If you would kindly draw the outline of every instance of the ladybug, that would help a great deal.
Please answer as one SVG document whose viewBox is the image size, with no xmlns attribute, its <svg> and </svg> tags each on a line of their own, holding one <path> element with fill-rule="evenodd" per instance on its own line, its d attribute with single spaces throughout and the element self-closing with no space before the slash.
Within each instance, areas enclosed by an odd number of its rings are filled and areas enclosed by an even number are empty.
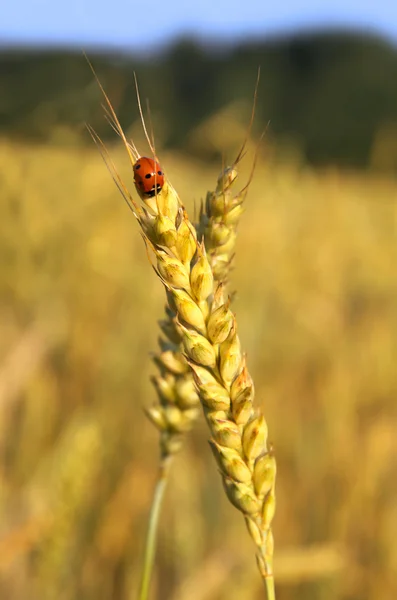
<svg viewBox="0 0 397 600">
<path fill-rule="evenodd" d="M 140 157 L 133 167 L 135 184 L 142 195 L 146 197 L 152 197 L 159 193 L 162 189 L 164 184 L 164 174 L 161 167 L 154 159 L 146 157 Z"/>
</svg>

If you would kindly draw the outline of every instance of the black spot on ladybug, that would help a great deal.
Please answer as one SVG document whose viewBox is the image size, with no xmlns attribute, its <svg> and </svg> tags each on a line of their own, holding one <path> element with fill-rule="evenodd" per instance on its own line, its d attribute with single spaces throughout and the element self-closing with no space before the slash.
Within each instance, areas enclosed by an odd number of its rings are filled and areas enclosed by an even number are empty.
<svg viewBox="0 0 397 600">
<path fill-rule="evenodd" d="M 136 166 L 135 164 L 135 170 L 137 170 L 141 168 L 141 164 L 137 164 Z"/>
<path fill-rule="evenodd" d="M 153 176 L 152 175 L 151 173 L 147 173 L 145 176 L 146 179 L 149 179 Z"/>
<path fill-rule="evenodd" d="M 159 170 L 158 173 L 159 176 L 162 176 L 163 174 L 161 170 Z"/>
</svg>

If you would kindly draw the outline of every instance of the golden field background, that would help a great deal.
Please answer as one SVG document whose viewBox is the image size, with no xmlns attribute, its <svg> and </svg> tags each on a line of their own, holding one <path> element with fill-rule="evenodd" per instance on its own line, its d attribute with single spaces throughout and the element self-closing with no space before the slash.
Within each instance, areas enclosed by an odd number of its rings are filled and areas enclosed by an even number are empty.
<svg viewBox="0 0 397 600">
<path fill-rule="evenodd" d="M 156 348 L 158 332 L 156 320 L 162 317 L 163 291 L 151 269 L 133 216 L 128 212 L 95 148 L 67 147 L 0 141 L 0 597 L 9 600 L 128 600 L 136 597 L 146 524 L 158 458 L 158 435 L 141 410 L 155 398 L 148 377 L 155 371 L 148 354 Z M 258 399 L 267 418 L 278 461 L 275 568 L 278 600 L 387 600 L 397 597 L 397 182 L 374 174 L 341 174 L 334 170 L 316 172 L 294 160 L 278 163 L 264 152 L 255 171 L 240 229 L 232 288 L 238 291 L 234 306 Z M 227 501 L 207 443 L 207 430 L 201 422 L 187 438 L 183 452 L 176 459 L 162 514 L 153 598 L 172 600 L 246 600 L 264 597 L 253 550 L 241 516 Z M 189 211 L 214 185 L 221 165 L 205 166 L 177 154 L 160 154 L 163 164 Z M 111 155 L 133 187 L 124 152 L 118 145 Z M 246 181 L 253 156 L 246 158 L 241 181 Z"/>
</svg>

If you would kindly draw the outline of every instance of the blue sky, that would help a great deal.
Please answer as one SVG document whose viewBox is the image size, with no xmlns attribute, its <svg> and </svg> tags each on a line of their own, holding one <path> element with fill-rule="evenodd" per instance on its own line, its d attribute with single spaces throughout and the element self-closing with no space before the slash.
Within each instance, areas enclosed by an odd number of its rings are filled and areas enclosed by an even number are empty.
<svg viewBox="0 0 397 600">
<path fill-rule="evenodd" d="M 176 0 L 161 1 L 155 0 L 140 1 L 132 0 L 2 0 L 0 15 L 0 44 L 70 45 L 87 49 L 96 46 L 129 48 L 146 52 L 181 34 L 192 34 L 199 37 L 233 41 L 239 39 L 247 39 L 265 34 L 276 34 L 298 29 L 333 26 L 356 27 L 382 34 L 397 43 L 397 0 L 187 0 L 183 2 Z"/>
</svg>

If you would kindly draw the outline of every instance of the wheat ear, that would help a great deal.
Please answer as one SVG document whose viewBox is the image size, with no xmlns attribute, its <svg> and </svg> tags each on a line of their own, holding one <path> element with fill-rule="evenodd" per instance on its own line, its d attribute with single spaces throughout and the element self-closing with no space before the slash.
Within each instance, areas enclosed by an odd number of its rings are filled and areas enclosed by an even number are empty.
<svg viewBox="0 0 397 600">
<path fill-rule="evenodd" d="M 156 353 L 153 359 L 160 372 L 151 378 L 158 394 L 158 402 L 146 409 L 146 414 L 160 431 L 160 465 L 158 477 L 155 487 L 150 515 L 143 567 L 140 596 L 140 600 L 147 600 L 154 560 L 156 533 L 162 500 L 169 473 L 171 460 L 182 444 L 184 433 L 192 428 L 200 412 L 200 401 L 191 371 L 183 353 L 182 338 L 177 324 L 177 314 L 168 303 L 165 309 L 165 317 L 159 324 L 164 337 L 159 339 L 160 352 Z M 233 165 L 223 170 L 218 179 L 216 190 L 208 192 L 206 202 L 200 207 L 200 220 L 196 228 L 197 234 L 205 239 L 210 252 L 210 261 L 216 282 L 225 282 L 233 260 L 237 226 L 243 210 L 242 205 L 246 195 L 247 186 L 234 195 L 232 188 L 237 176 L 236 167 L 240 159 L 240 154 Z M 158 268 L 164 267 L 161 260 Z"/>
<path fill-rule="evenodd" d="M 214 275 L 203 243 L 198 241 L 196 231 L 172 186 L 166 181 L 160 194 L 145 203 L 149 205 L 138 218 L 145 241 L 153 252 L 156 263 L 153 267 L 166 289 L 169 311 L 176 314 L 174 325 L 182 340 L 184 355 L 191 370 L 211 434 L 210 444 L 222 476 L 228 498 L 244 515 L 249 532 L 257 547 L 257 560 L 260 572 L 265 581 L 269 599 L 274 597 L 272 562 L 273 546 L 271 524 L 275 508 L 275 486 L 276 462 L 267 440 L 267 426 L 263 414 L 253 406 L 254 388 L 240 344 L 235 317 L 230 309 L 230 301 L 225 296 L 223 284 L 214 285 Z"/>
</svg>

